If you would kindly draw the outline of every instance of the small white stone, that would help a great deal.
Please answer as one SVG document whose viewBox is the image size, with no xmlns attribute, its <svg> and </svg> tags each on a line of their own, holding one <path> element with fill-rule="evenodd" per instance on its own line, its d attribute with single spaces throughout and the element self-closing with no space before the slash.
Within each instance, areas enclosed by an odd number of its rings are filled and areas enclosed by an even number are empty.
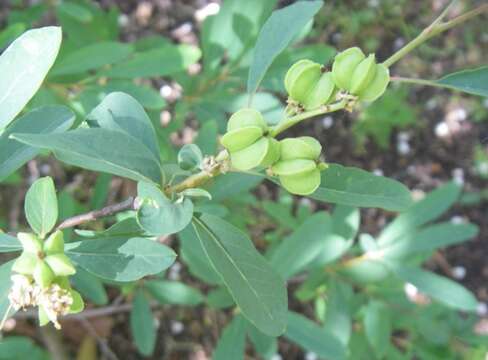
<svg viewBox="0 0 488 360">
<path fill-rule="evenodd" d="M 482 162 L 477 165 L 477 169 L 479 174 L 482 175 L 488 175 L 488 162 L 484 161 L 486 162 Z"/>
<path fill-rule="evenodd" d="M 117 20 L 118 20 L 118 25 L 121 27 L 126 27 L 129 23 L 129 19 L 128 15 L 124 14 L 120 14 Z"/>
<path fill-rule="evenodd" d="M 461 216 L 455 215 L 457 216 L 453 216 L 450 220 L 451 223 L 456 225 L 465 223 L 466 222 L 464 218 Z"/>
<path fill-rule="evenodd" d="M 176 321 L 172 321 L 170 326 L 172 334 L 177 335 L 182 333 L 184 329 L 184 325 L 182 322 Z"/>
<path fill-rule="evenodd" d="M 369 0 L 368 2 L 368 6 L 371 7 L 375 8 L 379 6 L 379 0 Z"/>
<path fill-rule="evenodd" d="M 195 19 L 199 22 L 203 22 L 208 16 L 215 15 L 220 11 L 220 5 L 217 3 L 210 3 L 199 9 L 195 12 Z"/>
<path fill-rule="evenodd" d="M 405 44 L 405 40 L 402 38 L 397 38 L 396 40 L 395 38 L 394 44 L 394 48 L 397 49 L 398 49 L 402 48 Z"/>
<path fill-rule="evenodd" d="M 304 197 L 301 197 L 299 201 L 301 205 L 309 207 L 312 205 L 312 201 L 308 198 Z"/>
<path fill-rule="evenodd" d="M 272 360 L 283 360 L 282 356 L 279 354 L 275 354 L 269 359 Z"/>
<path fill-rule="evenodd" d="M 452 172 L 453 179 L 455 183 L 462 186 L 464 183 L 464 170 L 461 168 L 454 168 Z"/>
<path fill-rule="evenodd" d="M 307 352 L 305 355 L 305 359 L 308 360 L 318 360 L 318 355 L 316 353 L 312 352 Z"/>
<path fill-rule="evenodd" d="M 325 116 L 322 120 L 322 124 L 325 129 L 328 129 L 333 126 L 334 122 L 333 118 L 330 116 Z"/>
<path fill-rule="evenodd" d="M 397 136 L 398 140 L 401 141 L 405 142 L 410 140 L 410 134 L 406 132 L 399 132 Z"/>
<path fill-rule="evenodd" d="M 411 299 L 416 297 L 418 293 L 418 291 L 417 287 L 410 283 L 406 283 L 404 286 L 404 290 L 408 298 Z"/>
<path fill-rule="evenodd" d="M 443 122 L 438 123 L 435 128 L 435 133 L 437 137 L 442 138 L 448 136 L 450 132 L 448 124 L 446 122 L 442 121 Z"/>
<path fill-rule="evenodd" d="M 479 302 L 477 306 L 476 311 L 479 316 L 483 316 L 487 315 L 488 311 L 488 307 L 486 303 L 482 302 Z"/>
<path fill-rule="evenodd" d="M 163 85 L 160 89 L 160 94 L 163 98 L 167 99 L 170 98 L 173 92 L 173 90 L 171 86 L 166 84 L 167 85 Z"/>
<path fill-rule="evenodd" d="M 175 262 L 170 268 L 168 274 L 168 278 L 171 280 L 179 280 L 182 267 L 180 263 L 179 262 Z"/>
<path fill-rule="evenodd" d="M 452 269 L 452 275 L 455 279 L 460 280 L 464 279 L 466 275 L 466 269 L 462 266 L 457 266 Z"/>
<path fill-rule="evenodd" d="M 399 141 L 397 144 L 397 149 L 398 153 L 402 155 L 406 155 L 410 153 L 411 149 L 409 143 L 404 141 Z"/>
<path fill-rule="evenodd" d="M 378 169 L 373 170 L 373 174 L 375 174 L 377 176 L 383 176 L 384 174 L 383 170 L 378 168 Z"/>
</svg>

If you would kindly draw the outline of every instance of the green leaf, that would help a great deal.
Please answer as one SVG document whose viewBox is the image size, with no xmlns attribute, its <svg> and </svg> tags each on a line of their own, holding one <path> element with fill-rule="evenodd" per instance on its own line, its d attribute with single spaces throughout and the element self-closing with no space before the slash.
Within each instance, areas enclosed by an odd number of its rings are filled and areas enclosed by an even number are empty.
<svg viewBox="0 0 488 360">
<path fill-rule="evenodd" d="M 240 173 L 228 173 L 218 177 L 213 181 L 210 184 L 206 189 L 211 193 L 213 200 L 221 202 L 226 199 L 233 198 L 248 191 L 256 186 L 263 181 L 263 177 L 261 176 L 252 175 Z"/>
<path fill-rule="evenodd" d="M 190 273 L 197 278 L 209 284 L 217 285 L 222 282 L 220 277 L 207 257 L 200 241 L 192 225 L 190 225 L 177 234 L 180 241 L 180 254 L 184 262 L 189 268 Z"/>
<path fill-rule="evenodd" d="M 252 344 L 257 353 L 261 355 L 265 359 L 271 359 L 278 351 L 278 346 L 277 339 L 274 337 L 268 336 L 259 331 L 257 328 L 250 323 L 247 323 L 247 333 Z"/>
<path fill-rule="evenodd" d="M 451 89 L 462 91 L 471 94 L 483 96 L 488 97 L 488 66 L 484 66 L 476 69 L 472 69 L 464 70 L 447 75 L 440 79 L 434 82 L 441 85 L 442 85 Z"/>
<path fill-rule="evenodd" d="M 4 51 L 0 57 L 0 73 L 2 73 L 2 81 L 0 85 L 0 130 L 6 127 L 21 111 L 38 90 L 41 84 L 55 60 L 59 50 L 62 37 L 60 27 L 45 27 L 38 29 L 30 30 L 17 39 Z"/>
<path fill-rule="evenodd" d="M 212 357 L 213 360 L 243 360 L 245 351 L 246 325 L 245 319 L 241 316 L 237 315 L 232 320 L 224 329 L 221 337 L 218 342 L 214 353 Z"/>
<path fill-rule="evenodd" d="M 88 115 L 87 120 L 96 122 L 100 127 L 105 129 L 122 131 L 131 136 L 137 140 L 151 151 L 155 159 L 160 160 L 160 152 L 156 133 L 151 121 L 141 105 L 130 95 L 120 92 L 108 94 L 99 105 Z"/>
<path fill-rule="evenodd" d="M 136 221 L 135 217 L 128 217 L 116 223 L 107 229 L 102 231 L 96 231 L 75 229 L 76 234 L 82 237 L 91 238 L 103 238 L 105 239 L 127 237 L 125 238 L 134 237 L 144 237 L 145 234 L 144 231 Z"/>
<path fill-rule="evenodd" d="M 322 201 L 357 207 L 376 207 L 391 211 L 402 211 L 409 207 L 412 202 L 409 190 L 403 185 L 395 180 L 373 174 L 357 168 L 350 167 L 346 167 L 336 164 L 329 164 L 329 167 L 321 173 L 322 182 L 320 186 L 310 197 L 317 200 Z"/>
<path fill-rule="evenodd" d="M 190 171 L 195 170 L 201 167 L 203 160 L 203 156 L 202 152 L 198 146 L 194 144 L 187 144 L 182 147 L 178 153 L 178 164 L 182 170 Z"/>
<path fill-rule="evenodd" d="M 61 106 L 46 106 L 34 110 L 26 114 L 19 118 L 0 135 L 0 181 L 8 176 L 28 161 L 35 157 L 39 153 L 39 149 L 31 147 L 9 138 L 11 134 L 16 133 L 46 134 L 63 132 L 69 129 L 73 124 L 75 117 L 73 113 L 68 108 Z"/>
<path fill-rule="evenodd" d="M 37 179 L 30 187 L 26 194 L 24 206 L 25 215 L 30 226 L 41 238 L 44 238 L 54 227 L 58 218 L 58 206 L 55 187 L 52 178 L 48 177 Z"/>
<path fill-rule="evenodd" d="M 18 240 L 17 238 L 8 235 L 3 233 L 0 233 L 0 253 L 14 252 L 22 250 L 22 246 Z"/>
<path fill-rule="evenodd" d="M 207 293 L 207 299 L 206 299 L 208 306 L 217 309 L 223 309 L 235 306 L 234 300 L 227 289 L 228 288 L 222 287 L 217 288 L 213 289 Z"/>
<path fill-rule="evenodd" d="M 116 42 L 101 42 L 99 43 L 95 43 L 69 53 L 67 56 L 61 58 L 54 66 L 50 76 L 60 76 L 77 74 L 97 69 L 109 64 L 113 64 L 121 61 L 129 56 L 132 51 L 132 46 Z"/>
<path fill-rule="evenodd" d="M 467 311 L 476 311 L 478 303 L 474 295 L 461 285 L 449 279 L 427 271 L 418 268 L 405 266 L 390 262 L 386 264 L 394 271 L 395 275 L 405 282 L 413 284 L 421 292 L 451 308 Z"/>
<path fill-rule="evenodd" d="M 366 336 L 378 357 L 379 358 L 383 358 L 390 342 L 390 338 L 392 329 L 391 318 L 389 310 L 384 304 L 378 301 L 370 301 L 364 310 L 364 324 Z"/>
<path fill-rule="evenodd" d="M 337 280 L 331 280 L 327 285 L 327 291 L 326 295 L 327 299 L 327 307 L 324 322 L 326 330 L 335 336 L 344 346 L 348 345 L 352 332 L 351 300 L 355 299 L 352 286 L 343 281 Z"/>
<path fill-rule="evenodd" d="M 145 286 L 157 301 L 163 304 L 176 304 L 181 305 L 196 306 L 204 301 L 204 297 L 199 291 L 180 282 L 172 281 L 153 280 L 145 282 Z"/>
<path fill-rule="evenodd" d="M 66 253 L 72 261 L 94 275 L 104 279 L 123 282 L 135 281 L 145 276 L 157 274 L 166 269 L 174 262 L 176 255 L 173 250 L 166 246 L 145 238 L 136 238 L 129 238 L 93 239 L 67 244 L 66 245 Z"/>
<path fill-rule="evenodd" d="M 409 210 L 401 214 L 384 229 L 378 238 L 378 245 L 383 246 L 392 242 L 399 237 L 413 231 L 418 227 L 432 220 L 434 220 L 451 207 L 458 198 L 462 189 L 454 183 L 449 183 L 430 193 L 423 199 L 414 204 Z"/>
<path fill-rule="evenodd" d="M 251 94 L 256 91 L 267 70 L 274 60 L 290 43 L 293 39 L 305 26 L 310 21 L 323 5 L 323 1 L 300 1 L 282 9 L 273 12 L 273 13 L 263 26 L 259 34 L 254 50 L 254 58 L 249 73 L 247 85 L 247 91 Z"/>
<path fill-rule="evenodd" d="M 154 351 L 156 343 L 156 330 L 153 316 L 150 305 L 142 290 L 137 291 L 133 301 L 133 306 L 130 317 L 131 332 L 135 343 L 139 352 L 144 355 L 147 356 L 151 355 Z"/>
<path fill-rule="evenodd" d="M 109 70 L 103 72 L 103 76 L 114 78 L 133 78 L 144 77 L 165 76 L 183 71 L 190 65 L 198 61 L 201 55 L 200 51 L 197 47 L 186 45 L 170 45 L 163 48 L 156 49 L 134 54 L 132 57 L 115 65 Z"/>
<path fill-rule="evenodd" d="M 440 248 L 445 247 L 463 242 L 477 235 L 478 231 L 477 226 L 470 224 L 463 224 L 441 223 L 427 227 L 417 232 L 408 232 L 390 245 L 383 249 L 383 253 L 386 258 L 401 258 L 416 253 L 425 253 Z"/>
<path fill-rule="evenodd" d="M 293 312 L 288 312 L 288 326 L 284 335 L 288 339 L 296 343 L 305 349 L 311 351 L 324 358 L 338 360 L 346 358 L 345 349 L 339 340 L 323 328 L 301 315 Z"/>
<path fill-rule="evenodd" d="M 275 249 L 270 259 L 270 264 L 283 278 L 287 279 L 301 271 L 322 252 L 327 244 L 327 240 L 332 228 L 330 215 L 324 212 L 319 212 L 310 217 L 297 229 L 290 235 L 283 240 Z"/>
<path fill-rule="evenodd" d="M 82 295 L 90 300 L 97 305 L 104 305 L 108 303 L 108 297 L 104 287 L 102 283 L 98 278 L 86 271 L 80 268 L 78 268 L 76 273 L 72 276 L 70 278 L 74 286 Z"/>
<path fill-rule="evenodd" d="M 257 251 L 248 237 L 238 229 L 221 219 L 211 215 L 205 214 L 198 218 L 194 217 L 193 225 L 207 256 L 227 287 L 245 317 L 249 319 L 259 330 L 268 335 L 277 336 L 283 333 L 286 327 L 287 291 L 283 280 Z"/>
<path fill-rule="evenodd" d="M 15 336 L 9 336 L 0 340 L 0 360 L 16 360 L 20 359 L 39 360 L 44 360 L 49 359 L 49 355 L 34 344 L 33 340 L 27 337 Z"/>
<path fill-rule="evenodd" d="M 10 289 L 12 285 L 11 277 L 12 273 L 12 267 L 15 261 L 16 260 L 11 260 L 13 261 L 6 262 L 0 265 L 0 319 L 4 317 L 10 306 L 10 302 L 8 296 Z M 14 315 L 12 310 L 8 316 Z M 1 346 L 2 341 L 0 345 Z"/>
<path fill-rule="evenodd" d="M 191 221 L 193 214 L 193 204 L 190 199 L 186 198 L 178 200 L 174 202 L 170 201 L 159 188 L 152 184 L 144 182 L 138 182 L 138 196 L 142 201 L 137 213 L 137 221 L 146 232 L 152 235 L 162 236 L 176 233 L 184 229 Z"/>
<path fill-rule="evenodd" d="M 85 23 L 90 22 L 93 18 L 91 12 L 84 7 L 71 2 L 64 2 L 57 5 L 57 10 L 63 12 L 67 15 L 74 18 L 80 22 Z"/>
<path fill-rule="evenodd" d="M 158 159 L 142 144 L 134 138 L 121 131 L 116 131 L 99 128 L 77 129 L 61 134 L 42 135 L 26 134 L 14 134 L 10 136 L 23 143 L 53 151 L 58 159 L 69 164 L 91 170 L 109 173 L 137 181 L 153 181 L 157 183 L 161 183 L 161 169 Z"/>
</svg>

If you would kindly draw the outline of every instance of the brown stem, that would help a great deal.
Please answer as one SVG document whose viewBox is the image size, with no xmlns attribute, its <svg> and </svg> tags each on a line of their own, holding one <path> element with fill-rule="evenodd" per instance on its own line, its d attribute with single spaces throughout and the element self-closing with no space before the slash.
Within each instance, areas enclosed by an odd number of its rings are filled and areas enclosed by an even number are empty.
<svg viewBox="0 0 488 360">
<path fill-rule="evenodd" d="M 117 213 L 129 210 L 136 210 L 136 200 L 134 197 L 130 197 L 125 200 L 119 203 L 107 206 L 101 209 L 92 211 L 69 218 L 65 220 L 58 225 L 56 229 L 60 230 L 80 225 L 86 222 L 93 221 L 97 220 L 101 218 L 113 215 Z"/>
</svg>

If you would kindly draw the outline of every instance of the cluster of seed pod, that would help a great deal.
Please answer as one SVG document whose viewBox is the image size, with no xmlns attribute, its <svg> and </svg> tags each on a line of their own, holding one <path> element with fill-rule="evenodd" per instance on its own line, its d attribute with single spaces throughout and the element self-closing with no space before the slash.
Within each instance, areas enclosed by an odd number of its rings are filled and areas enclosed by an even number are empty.
<svg viewBox="0 0 488 360">
<path fill-rule="evenodd" d="M 30 306 L 39 306 L 39 318 L 42 325 L 50 321 L 59 326 L 57 320 L 58 316 L 79 312 L 83 309 L 84 305 L 82 298 L 78 292 L 71 288 L 68 276 L 75 274 L 76 270 L 70 260 L 65 254 L 63 233 L 57 230 L 44 241 L 34 234 L 28 233 L 19 233 L 17 236 L 23 248 L 22 254 L 13 264 L 12 271 L 17 274 L 12 277 L 13 285 L 9 295 L 10 302 L 16 310 Z"/>
<path fill-rule="evenodd" d="M 289 96 L 288 103 L 293 108 L 303 110 L 312 110 L 324 105 L 328 104 L 339 97 L 348 97 L 352 101 L 358 100 L 372 102 L 383 94 L 390 80 L 388 68 L 382 64 L 377 64 L 374 53 L 367 56 L 357 47 L 352 47 L 336 55 L 333 63 L 331 72 L 324 71 L 324 67 L 317 63 L 306 59 L 300 60 L 291 66 L 285 77 L 285 88 Z"/>
<path fill-rule="evenodd" d="M 267 168 L 269 173 L 278 176 L 283 187 L 293 194 L 306 195 L 313 193 L 321 183 L 320 171 L 325 168 L 325 164 L 319 162 L 322 147 L 318 141 L 311 137 L 287 138 L 279 141 L 269 136 L 269 129 L 261 113 L 253 109 L 246 108 L 238 111 L 232 115 L 228 123 L 227 132 L 221 139 L 222 145 L 229 151 L 232 168 L 237 170 L 246 171 L 256 168 Z"/>
</svg>

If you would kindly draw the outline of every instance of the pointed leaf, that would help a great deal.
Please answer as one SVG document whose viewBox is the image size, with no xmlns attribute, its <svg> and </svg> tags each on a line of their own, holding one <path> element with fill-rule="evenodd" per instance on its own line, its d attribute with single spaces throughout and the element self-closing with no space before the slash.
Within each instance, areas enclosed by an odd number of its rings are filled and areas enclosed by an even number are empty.
<svg viewBox="0 0 488 360">
<path fill-rule="evenodd" d="M 131 332 L 138 350 L 142 355 L 148 356 L 153 354 L 156 343 L 156 330 L 153 316 L 150 305 L 142 290 L 136 292 L 134 299 L 130 319 Z"/>
<path fill-rule="evenodd" d="M 449 88 L 480 96 L 488 97 L 488 66 L 484 66 L 476 69 L 468 69 L 449 74 L 434 82 Z"/>
<path fill-rule="evenodd" d="M 213 360 L 243 360 L 245 351 L 246 325 L 245 319 L 238 315 L 232 319 L 232 321 L 225 327 L 221 337 L 218 342 L 213 356 Z"/>
<path fill-rule="evenodd" d="M 53 228 L 58 218 L 58 206 L 56 192 L 53 180 L 49 177 L 45 177 L 37 180 L 33 183 L 27 192 L 25 199 L 24 208 L 27 220 L 32 229 L 43 239 Z"/>
<path fill-rule="evenodd" d="M 22 250 L 22 246 L 20 242 L 16 238 L 3 233 L 0 233 L 0 253 L 13 252 L 20 251 Z"/>
</svg>

